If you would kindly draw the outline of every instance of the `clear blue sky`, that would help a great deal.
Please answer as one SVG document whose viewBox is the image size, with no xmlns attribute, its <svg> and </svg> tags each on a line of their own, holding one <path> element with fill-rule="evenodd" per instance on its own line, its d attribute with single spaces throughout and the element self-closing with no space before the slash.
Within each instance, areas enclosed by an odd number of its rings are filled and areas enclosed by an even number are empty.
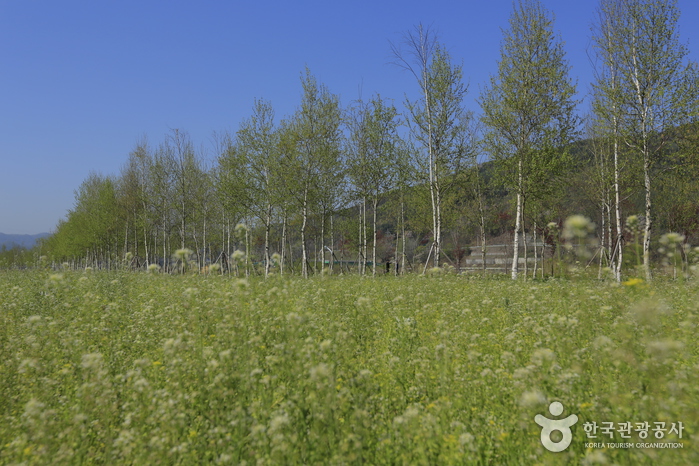
<svg viewBox="0 0 699 466">
<path fill-rule="evenodd" d="M 420 22 L 435 28 L 456 61 L 462 62 L 470 88 L 468 104 L 477 113 L 475 98 L 490 75 L 496 72 L 501 38 L 512 8 L 511 0 L 421 1 L 183 1 L 110 1 L 0 0 L 0 232 L 11 234 L 49 232 L 74 204 L 74 191 L 91 171 L 117 175 L 138 139 L 145 135 L 157 144 L 172 127 L 187 130 L 197 146 L 211 150 L 211 132 L 235 131 L 242 119 L 250 115 L 255 97 L 271 100 L 279 118 L 293 113 L 300 100 L 300 75 L 305 66 L 346 104 L 358 97 L 360 90 L 366 99 L 376 92 L 401 104 L 405 95 L 416 96 L 416 85 L 408 74 L 390 64 L 389 41 L 399 41 L 402 33 Z M 565 1 L 543 0 L 544 5 L 556 15 L 555 28 L 563 39 L 581 98 L 586 94 L 593 74 L 588 59 L 590 25 L 598 2 L 591 0 Z M 699 1 L 680 0 L 682 40 L 688 43 L 693 61 L 699 53 L 695 28 L 699 15 Z"/>
</svg>

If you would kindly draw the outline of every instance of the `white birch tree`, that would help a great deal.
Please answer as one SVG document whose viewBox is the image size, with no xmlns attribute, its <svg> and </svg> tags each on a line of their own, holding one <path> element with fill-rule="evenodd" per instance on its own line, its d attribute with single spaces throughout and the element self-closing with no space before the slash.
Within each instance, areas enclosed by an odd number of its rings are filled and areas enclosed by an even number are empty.
<svg viewBox="0 0 699 466">
<path fill-rule="evenodd" d="M 432 209 L 433 256 L 434 266 L 439 267 L 442 242 L 442 200 L 456 174 L 461 170 L 469 152 L 473 147 L 472 142 L 466 137 L 471 120 L 471 115 L 463 106 L 463 101 L 468 89 L 464 83 L 462 66 L 453 64 L 445 47 L 437 41 L 437 37 L 432 31 L 420 24 L 415 29 L 405 34 L 402 46 L 392 46 L 395 64 L 411 73 L 415 78 L 420 88 L 421 97 L 415 101 L 405 99 L 409 115 L 407 122 L 415 138 L 424 148 L 424 157 L 417 160 L 426 175 Z"/>
<path fill-rule="evenodd" d="M 568 75 L 570 67 L 565 59 L 562 42 L 553 32 L 553 22 L 548 13 L 537 0 L 521 0 L 514 6 L 509 29 L 505 29 L 497 75 L 491 77 L 489 85 L 482 91 L 480 101 L 483 112 L 482 121 L 485 128 L 485 143 L 493 158 L 500 161 L 500 167 L 509 174 L 509 185 L 516 195 L 515 222 L 511 276 L 516 280 L 519 270 L 519 244 L 527 185 L 536 176 L 537 183 L 545 183 L 549 171 L 556 169 L 558 157 L 564 154 L 564 148 L 576 135 L 577 119 L 574 113 L 576 104 L 574 99 L 575 87 Z"/>
<path fill-rule="evenodd" d="M 252 117 L 242 123 L 237 134 L 239 149 L 244 157 L 241 176 L 247 179 L 247 192 L 245 197 L 248 201 L 248 207 L 260 220 L 264 226 L 265 231 L 264 250 L 265 278 L 269 275 L 271 262 L 270 247 L 270 233 L 272 225 L 274 207 L 279 197 L 276 178 L 280 175 L 279 170 L 279 153 L 278 134 L 275 130 L 274 121 L 274 111 L 270 102 L 262 100 L 256 100 Z"/>
<path fill-rule="evenodd" d="M 309 276 L 309 260 L 307 246 L 307 227 L 312 207 L 321 203 L 321 197 L 328 195 L 327 190 L 336 188 L 330 183 L 322 183 L 329 179 L 329 174 L 342 170 L 340 157 L 341 139 L 341 112 L 339 98 L 333 94 L 324 85 L 320 85 L 307 68 L 302 80 L 303 93 L 301 105 L 290 122 L 292 147 L 282 157 L 281 161 L 284 166 L 284 176 L 292 178 L 293 182 L 289 183 L 287 192 L 292 196 L 300 210 L 302 221 L 300 230 L 302 254 L 301 272 L 304 279 Z"/>
<path fill-rule="evenodd" d="M 348 173 L 358 197 L 362 199 L 364 205 L 366 197 L 370 197 L 372 202 L 372 275 L 376 276 L 377 226 L 378 205 L 381 196 L 393 187 L 397 176 L 396 164 L 399 138 L 397 132 L 398 122 L 398 112 L 394 106 L 385 102 L 380 96 L 375 96 L 369 103 L 358 102 L 349 119 L 350 123 L 349 166 Z M 364 225 L 367 219 L 361 218 L 360 225 Z"/>
<path fill-rule="evenodd" d="M 602 105 L 596 107 L 596 111 L 612 122 L 613 136 L 621 140 L 634 153 L 642 167 L 645 217 L 643 227 L 643 267 L 646 279 L 651 280 L 650 257 L 650 244 L 653 221 L 652 198 L 652 182 L 654 166 L 661 157 L 670 135 L 670 129 L 690 120 L 696 112 L 699 87 L 696 65 L 687 60 L 688 49 L 680 43 L 677 24 L 680 14 L 676 1 L 644 0 L 601 0 L 595 42 L 598 58 L 604 66 L 604 73 L 598 73 L 595 91 Z M 620 230 L 620 212 L 616 213 L 618 233 Z M 617 280 L 621 275 L 620 261 L 617 266 Z M 618 178 L 614 187 L 618 196 Z M 617 196 L 616 203 L 618 211 L 619 200 Z"/>
</svg>

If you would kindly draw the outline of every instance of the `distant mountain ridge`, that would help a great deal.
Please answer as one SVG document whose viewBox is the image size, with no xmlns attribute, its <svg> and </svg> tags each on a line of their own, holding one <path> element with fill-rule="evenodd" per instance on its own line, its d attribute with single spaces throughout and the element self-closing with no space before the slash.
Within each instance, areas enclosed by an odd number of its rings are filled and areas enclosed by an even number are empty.
<svg viewBox="0 0 699 466">
<path fill-rule="evenodd" d="M 8 234 L 0 233 L 0 248 L 3 246 L 10 248 L 17 246 L 27 248 L 32 248 L 36 243 L 38 239 L 44 238 L 51 235 L 48 233 L 41 233 L 32 235 L 26 234 Z"/>
</svg>

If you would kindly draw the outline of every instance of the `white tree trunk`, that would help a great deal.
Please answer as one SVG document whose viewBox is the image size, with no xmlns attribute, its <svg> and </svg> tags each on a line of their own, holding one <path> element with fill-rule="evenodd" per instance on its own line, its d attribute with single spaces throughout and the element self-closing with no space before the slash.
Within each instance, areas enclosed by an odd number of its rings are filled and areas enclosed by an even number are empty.
<svg viewBox="0 0 699 466">
<path fill-rule="evenodd" d="M 537 270 L 538 266 L 538 259 L 537 238 L 537 224 L 535 220 L 533 228 L 534 233 L 533 238 L 534 260 L 534 265 L 533 269 L 532 278 L 535 279 L 536 277 Z"/>
<path fill-rule="evenodd" d="M 521 157 L 518 164 L 518 187 L 516 199 L 516 218 L 513 243 L 513 259 L 511 267 L 511 278 L 515 281 L 518 277 L 519 242 L 519 236 L 521 228 L 522 204 L 522 188 L 523 184 L 522 165 Z"/>
<path fill-rule="evenodd" d="M 307 213 L 307 197 L 308 193 L 305 189 L 302 207 L 302 223 L 301 232 L 302 254 L 302 278 L 308 278 L 307 250 L 306 249 L 306 235 Z"/>
<path fill-rule="evenodd" d="M 144 221 L 144 239 L 145 259 L 145 264 L 147 269 L 150 264 L 149 260 L 148 239 L 146 226 Z"/>
<path fill-rule="evenodd" d="M 168 272 L 169 267 L 168 266 L 168 258 L 166 254 L 166 246 L 167 240 L 165 227 L 163 225 L 163 268 L 165 272 Z"/>
<path fill-rule="evenodd" d="M 526 234 L 526 228 L 524 218 L 524 203 L 523 201 L 522 216 L 522 224 L 521 226 L 522 230 L 523 252 L 524 266 L 524 270 L 523 277 L 526 282 L 528 271 L 528 244 Z"/>
<path fill-rule="evenodd" d="M 286 211 L 284 211 L 283 223 L 282 228 L 281 250 L 280 263 L 280 275 L 284 275 L 284 267 L 286 255 L 285 253 L 287 229 L 287 218 Z"/>
<path fill-rule="evenodd" d="M 402 231 L 401 232 L 402 243 L 401 266 L 401 274 L 405 273 L 406 249 L 405 223 L 405 219 L 404 202 L 401 197 L 401 227 Z"/>
<path fill-rule="evenodd" d="M 326 215 L 327 215 L 325 206 L 323 206 L 321 218 L 321 239 L 320 237 L 321 243 L 320 251 L 321 261 L 320 270 L 323 270 L 325 267 L 325 222 Z"/>
<path fill-rule="evenodd" d="M 652 223 L 651 216 L 651 189 L 650 166 L 650 161 L 647 154 L 644 161 L 644 177 L 645 199 L 645 223 L 643 243 L 643 266 L 646 278 L 649 282 L 652 278 L 650 266 L 650 252 L 651 230 Z"/>
<path fill-rule="evenodd" d="M 265 223 L 265 278 L 269 277 L 270 265 L 270 256 L 269 237 L 271 225 L 272 205 L 268 202 Z"/>
<path fill-rule="evenodd" d="M 334 270 L 334 264 L 335 258 L 334 253 L 335 249 L 334 232 L 334 216 L 332 213 L 330 216 L 330 247 L 329 268 L 332 274 Z M 340 268 L 341 270 L 341 265 Z"/>
<path fill-rule="evenodd" d="M 372 274 L 375 278 L 377 272 L 376 265 L 377 256 L 376 258 L 377 247 L 377 212 L 378 198 L 374 196 L 373 205 L 373 239 L 372 262 Z"/>
<path fill-rule="evenodd" d="M 249 223 L 251 222 L 246 222 L 245 235 L 245 270 L 246 276 L 250 276 L 249 265 L 250 244 L 249 237 L 249 227 L 246 227 L 251 224 Z"/>
</svg>

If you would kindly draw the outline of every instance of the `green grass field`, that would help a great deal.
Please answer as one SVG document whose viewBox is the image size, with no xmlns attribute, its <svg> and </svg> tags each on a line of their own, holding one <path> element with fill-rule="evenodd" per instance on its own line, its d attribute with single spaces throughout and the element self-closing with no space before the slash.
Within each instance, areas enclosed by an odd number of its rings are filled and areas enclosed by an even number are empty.
<svg viewBox="0 0 699 466">
<path fill-rule="evenodd" d="M 696 281 L 655 281 L 651 286 L 636 280 L 623 285 L 584 279 L 514 282 L 501 278 L 471 278 L 449 275 L 366 278 L 336 275 L 306 280 L 295 278 L 243 279 L 215 276 L 167 276 L 154 273 L 0 272 L 0 464 L 510 464 L 699 464 L 699 343 L 699 286 Z M 566 407 L 561 417 L 577 414 L 571 446 L 559 454 L 543 448 L 535 414 L 549 416 L 548 405 L 558 400 Z M 617 431 L 588 440 L 584 423 L 650 423 L 647 440 L 634 429 L 627 440 Z M 674 442 L 683 448 L 587 448 L 591 442 Z M 667 423 L 663 439 L 655 439 L 654 422 Z M 683 425 L 682 438 L 668 429 L 680 421 Z"/>
</svg>

